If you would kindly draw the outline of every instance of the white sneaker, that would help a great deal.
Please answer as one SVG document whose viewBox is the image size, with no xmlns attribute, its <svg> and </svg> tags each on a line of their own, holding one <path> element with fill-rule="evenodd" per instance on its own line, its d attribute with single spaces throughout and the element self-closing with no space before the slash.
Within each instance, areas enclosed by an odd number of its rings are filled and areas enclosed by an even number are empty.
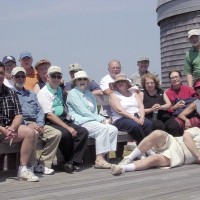
<svg viewBox="0 0 200 200">
<path fill-rule="evenodd" d="M 27 169 L 21 172 L 18 171 L 17 179 L 18 178 L 20 180 L 25 180 L 31 182 L 35 182 L 39 181 L 39 177 L 35 176 L 34 172 L 33 174 L 29 169 Z"/>
<path fill-rule="evenodd" d="M 132 163 L 132 162 L 128 157 L 124 157 L 123 160 L 117 165 L 126 165 Z"/>
<path fill-rule="evenodd" d="M 114 176 L 115 175 L 125 174 L 125 172 L 122 165 L 117 165 L 113 164 L 111 167 L 111 172 Z"/>
<path fill-rule="evenodd" d="M 42 173 L 46 175 L 50 175 L 54 174 L 54 170 L 46 167 L 42 165 L 37 165 L 34 167 L 34 171 L 38 173 Z"/>
</svg>

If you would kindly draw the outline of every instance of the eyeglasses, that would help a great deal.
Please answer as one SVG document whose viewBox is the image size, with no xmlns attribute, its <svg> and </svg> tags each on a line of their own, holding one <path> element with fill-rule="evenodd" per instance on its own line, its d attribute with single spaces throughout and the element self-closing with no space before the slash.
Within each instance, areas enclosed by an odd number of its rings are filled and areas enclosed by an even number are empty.
<svg viewBox="0 0 200 200">
<path fill-rule="evenodd" d="M 170 77 L 171 80 L 176 79 L 181 77 L 179 76 L 173 76 L 175 77 Z"/>
<path fill-rule="evenodd" d="M 123 83 L 127 81 L 125 80 L 120 80 L 115 83 Z"/>
<path fill-rule="evenodd" d="M 49 76 L 53 79 L 57 79 L 55 78 L 59 79 L 62 79 L 62 75 L 59 75 L 53 74 Z"/>
<path fill-rule="evenodd" d="M 79 78 L 76 80 L 81 81 L 82 80 L 87 81 L 89 79 L 85 78 Z"/>
<path fill-rule="evenodd" d="M 15 75 L 14 77 L 18 79 L 19 78 L 25 78 L 27 76 L 25 75 L 21 74 L 23 75 Z"/>
<path fill-rule="evenodd" d="M 121 70 L 121 67 L 110 67 L 110 70 Z"/>
<path fill-rule="evenodd" d="M 149 85 L 154 85 L 156 83 L 154 82 L 147 82 L 144 84 Z"/>
</svg>

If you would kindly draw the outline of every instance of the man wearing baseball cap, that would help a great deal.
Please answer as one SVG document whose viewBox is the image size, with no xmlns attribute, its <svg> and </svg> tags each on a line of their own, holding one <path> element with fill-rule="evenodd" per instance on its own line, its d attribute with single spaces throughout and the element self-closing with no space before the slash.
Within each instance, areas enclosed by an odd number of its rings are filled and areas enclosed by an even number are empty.
<svg viewBox="0 0 200 200">
<path fill-rule="evenodd" d="M 191 88 L 193 84 L 193 79 L 196 79 L 200 77 L 200 29 L 193 29 L 188 32 L 188 39 L 190 43 L 192 46 L 186 54 L 185 57 L 184 67 L 184 71 L 186 75 L 188 84 Z"/>
<path fill-rule="evenodd" d="M 58 66 L 51 66 L 47 72 L 47 83 L 37 94 L 39 102 L 42 107 L 46 117 L 46 123 L 51 126 L 61 131 L 62 133 L 61 142 L 60 140 L 59 148 L 64 158 L 63 168 L 65 172 L 70 173 L 74 171 L 80 171 L 80 165 L 83 159 L 84 153 L 86 147 L 88 135 L 88 131 L 83 127 L 74 124 L 73 119 L 68 113 L 68 109 L 63 97 L 62 89 L 59 86 L 61 82 L 62 76 L 61 68 Z"/>
<path fill-rule="evenodd" d="M 103 92 L 98 84 L 93 80 L 91 80 L 87 87 L 87 89 L 93 93 L 95 95 L 103 95 Z M 72 80 L 74 78 L 74 74 L 79 71 L 82 71 L 83 70 L 80 64 L 76 63 L 72 64 L 70 64 L 69 67 L 69 74 Z M 65 83 L 65 91 L 67 92 L 69 91 L 74 87 L 71 81 L 69 81 Z"/>
<path fill-rule="evenodd" d="M 26 77 L 25 88 L 29 90 L 33 90 L 33 89 L 35 85 L 38 81 L 37 74 L 35 70 L 32 66 L 33 60 L 31 53 L 27 51 L 23 51 L 25 52 L 20 53 L 20 58 L 19 60 L 22 68 L 23 67 L 26 71 Z"/>
<path fill-rule="evenodd" d="M 16 67 L 16 61 L 14 57 L 10 55 L 6 55 L 8 56 L 4 56 L 2 62 L 4 64 L 5 68 L 5 74 L 4 83 L 7 87 L 12 88 L 14 84 L 12 78 L 11 73 L 14 67 Z"/>
<path fill-rule="evenodd" d="M 141 89 L 142 88 L 141 83 L 141 76 L 144 74 L 149 73 L 148 69 L 149 65 L 150 62 L 148 57 L 144 56 L 143 56 L 139 58 L 137 62 L 138 70 L 137 72 L 133 73 L 130 77 L 132 83 L 137 86 Z"/>
</svg>

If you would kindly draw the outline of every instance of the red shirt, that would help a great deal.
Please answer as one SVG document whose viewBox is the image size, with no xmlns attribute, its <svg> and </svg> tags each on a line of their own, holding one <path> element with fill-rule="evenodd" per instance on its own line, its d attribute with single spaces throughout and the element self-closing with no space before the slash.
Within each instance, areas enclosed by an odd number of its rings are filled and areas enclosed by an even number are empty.
<svg viewBox="0 0 200 200">
<path fill-rule="evenodd" d="M 194 96 L 196 92 L 195 91 L 193 88 L 185 85 L 181 85 L 180 89 L 179 90 L 175 90 L 171 87 L 165 91 L 165 92 L 169 99 L 172 104 L 173 106 L 176 99 L 184 100 Z"/>
</svg>

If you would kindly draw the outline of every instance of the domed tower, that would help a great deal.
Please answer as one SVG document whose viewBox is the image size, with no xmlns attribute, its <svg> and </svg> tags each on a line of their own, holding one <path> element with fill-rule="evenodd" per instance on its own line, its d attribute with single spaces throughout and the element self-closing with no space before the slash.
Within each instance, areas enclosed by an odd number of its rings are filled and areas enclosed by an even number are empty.
<svg viewBox="0 0 200 200">
<path fill-rule="evenodd" d="M 180 70 L 184 75 L 183 71 L 184 59 L 186 51 L 191 47 L 187 37 L 187 32 L 192 29 L 200 28 L 200 0 L 157 0 L 157 22 L 160 27 L 160 36 L 161 58 L 161 68 L 162 84 L 164 89 L 170 86 L 168 75 L 169 71 L 175 69 Z M 186 82 L 186 76 L 183 77 L 184 82 Z"/>
</svg>

